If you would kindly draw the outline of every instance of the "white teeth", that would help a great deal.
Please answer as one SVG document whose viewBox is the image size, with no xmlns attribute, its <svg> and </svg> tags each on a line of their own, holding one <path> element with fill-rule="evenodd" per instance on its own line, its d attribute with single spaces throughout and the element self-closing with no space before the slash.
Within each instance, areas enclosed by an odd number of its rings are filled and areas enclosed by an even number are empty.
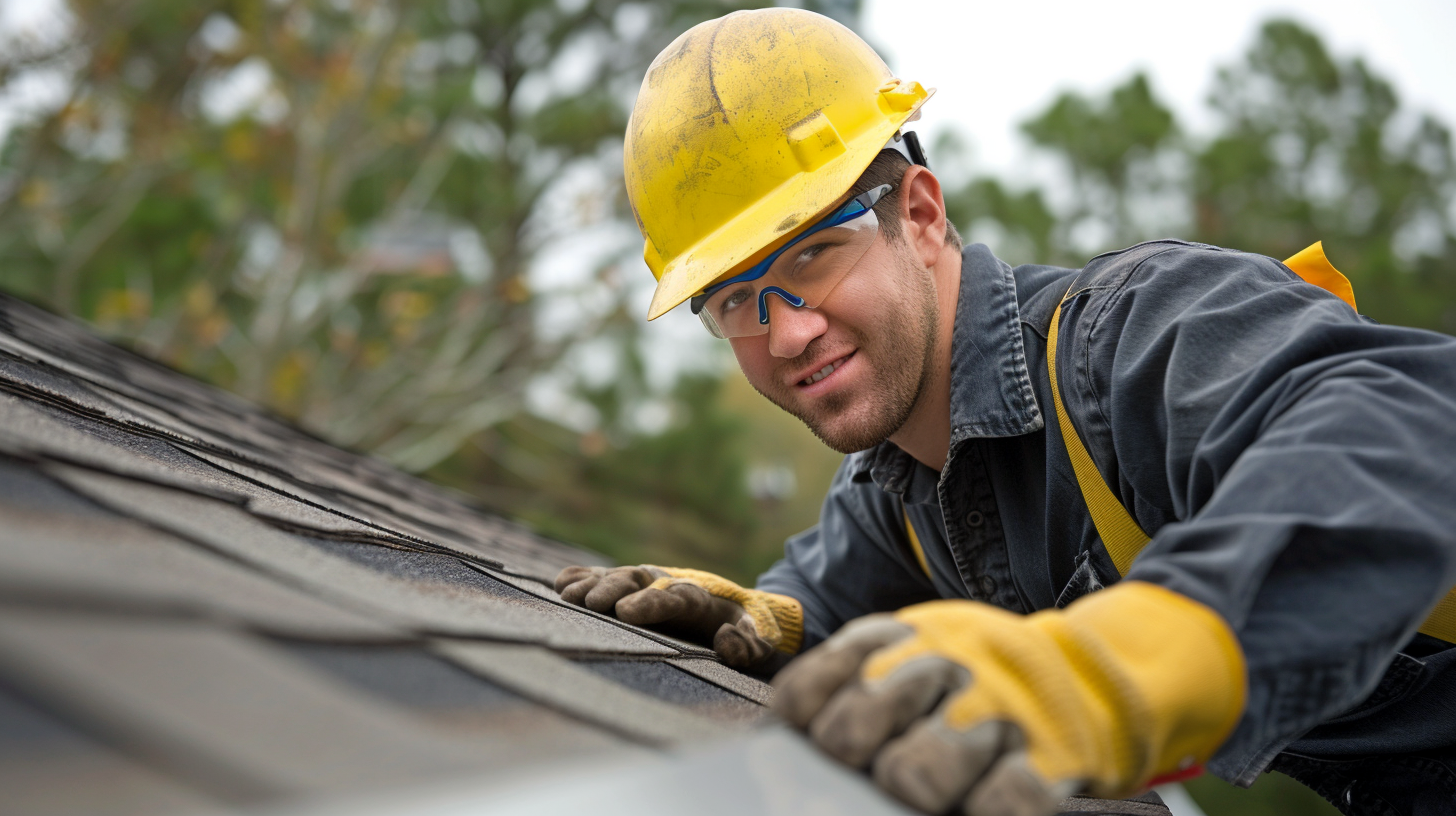
<svg viewBox="0 0 1456 816">
<path fill-rule="evenodd" d="M 816 383 L 833 372 L 841 361 L 829 364 L 822 369 L 806 378 L 802 381 L 805 385 Z"/>
</svg>

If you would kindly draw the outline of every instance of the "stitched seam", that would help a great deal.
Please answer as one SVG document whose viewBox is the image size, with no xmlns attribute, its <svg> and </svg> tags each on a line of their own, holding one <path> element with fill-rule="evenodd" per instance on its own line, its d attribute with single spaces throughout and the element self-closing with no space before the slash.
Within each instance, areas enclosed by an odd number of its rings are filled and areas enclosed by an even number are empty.
<svg viewBox="0 0 1456 816">
<path fill-rule="evenodd" d="M 1124 288 L 1137 274 L 1145 263 L 1162 254 L 1182 248 L 1174 246 L 1162 249 L 1149 255 L 1141 260 L 1130 269 L 1121 280 L 1114 284 L 1103 285 L 1110 292 L 1109 296 L 1103 303 L 1097 314 L 1090 319 L 1084 337 L 1085 368 L 1088 373 L 1087 382 L 1089 392 L 1092 396 L 1093 405 L 1104 423 L 1110 428 L 1110 421 L 1102 407 L 1102 400 L 1096 389 L 1095 379 L 1091 375 L 1090 351 L 1092 346 L 1092 334 L 1100 328 L 1100 323 L 1125 294 Z"/>
<path fill-rule="evenodd" d="M 1045 331 L 1039 326 L 1032 321 L 1025 318 L 1021 318 L 1020 323 L 1031 330 L 1035 334 L 1044 341 L 1048 340 L 1049 332 Z M 1068 295 L 1064 295 L 1062 299 L 1059 299 L 1055 309 L 1059 309 L 1062 304 L 1062 300 L 1089 292 L 1110 288 L 1105 285 L 1098 285 L 1084 288 Z"/>
<path fill-rule="evenodd" d="M 1113 288 L 1111 284 L 1090 285 L 1072 292 L 1067 293 L 1058 299 L 1053 311 L 1059 310 L 1063 301 L 1083 294 Z M 1020 318 L 1020 322 L 1044 340 L 1048 339 L 1048 333 L 1033 322 L 1025 318 Z M 1072 276 L 1074 284 L 1077 276 Z"/>
<path fill-rule="evenodd" d="M 1028 368 L 1018 320 L 1008 323 L 1007 332 L 1012 354 L 1012 360 L 1019 386 L 1015 393 L 1018 413 L 1025 414 L 1029 412 L 1032 420 L 1040 418 L 1040 410 L 1036 403 Z M 1002 263 L 1002 275 L 998 285 L 1013 308 L 1018 306 L 1016 299 L 1014 284 L 1010 267 Z"/>
<path fill-rule="evenodd" d="M 1101 286 L 1109 291 L 1109 295 L 1095 316 L 1091 316 L 1084 336 L 1084 346 L 1083 350 L 1088 392 L 1091 396 L 1093 408 L 1109 431 L 1110 437 L 1112 425 L 1108 416 L 1102 405 L 1102 400 L 1097 391 L 1091 363 L 1092 334 L 1100 327 L 1100 323 L 1125 293 L 1125 287 L 1138 273 L 1146 263 L 1162 254 L 1188 247 L 1181 245 L 1165 247 L 1139 260 L 1116 284 L 1105 284 Z M 1133 507 L 1128 508 L 1128 512 L 1136 522 L 1136 491 L 1134 491 Z M 1119 464 L 1117 468 L 1118 481 L 1123 481 L 1123 472 Z M 1113 463 L 1116 464 L 1116 453 L 1114 444 Z M 1121 501 L 1120 489 L 1114 492 Z M 1076 375 L 1075 369 L 1071 374 Z"/>
</svg>

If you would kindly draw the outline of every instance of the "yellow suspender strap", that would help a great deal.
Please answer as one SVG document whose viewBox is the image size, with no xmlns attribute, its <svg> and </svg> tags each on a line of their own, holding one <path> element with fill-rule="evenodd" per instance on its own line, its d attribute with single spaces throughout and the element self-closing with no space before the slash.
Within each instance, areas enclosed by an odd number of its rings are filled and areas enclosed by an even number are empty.
<svg viewBox="0 0 1456 816">
<path fill-rule="evenodd" d="M 902 512 L 906 531 L 911 548 L 922 570 L 928 578 L 931 575 L 926 557 L 924 553 L 922 545 L 916 533 L 908 515 L 908 511 L 902 504 Z"/>
<path fill-rule="evenodd" d="M 1056 351 L 1061 308 L 1073 293 L 1069 290 L 1054 312 L 1048 335 L 1047 357 L 1049 378 L 1060 431 L 1080 489 L 1099 534 L 1120 575 L 1126 575 L 1135 557 L 1150 540 L 1107 485 L 1084 446 L 1062 401 L 1056 373 Z M 1284 263 L 1307 281 L 1325 288 L 1355 307 L 1353 291 L 1347 279 L 1332 266 L 1324 255 L 1321 244 L 1316 243 Z M 1419 632 L 1456 644 L 1456 588 L 1436 605 Z M 911 538 L 918 554 L 919 546 L 911 529 Z"/>
<path fill-rule="evenodd" d="M 1060 431 L 1080 489 L 1098 532 L 1120 575 L 1126 574 L 1136 556 L 1151 539 L 1138 525 L 1106 484 L 1080 439 L 1061 398 L 1056 371 L 1056 351 L 1061 307 L 1071 295 L 1070 289 L 1054 312 L 1048 335 L 1047 361 L 1051 389 Z"/>
<path fill-rule="evenodd" d="M 1456 589 L 1452 589 L 1435 607 L 1418 631 L 1422 633 L 1450 643 L 1456 643 Z"/>
</svg>

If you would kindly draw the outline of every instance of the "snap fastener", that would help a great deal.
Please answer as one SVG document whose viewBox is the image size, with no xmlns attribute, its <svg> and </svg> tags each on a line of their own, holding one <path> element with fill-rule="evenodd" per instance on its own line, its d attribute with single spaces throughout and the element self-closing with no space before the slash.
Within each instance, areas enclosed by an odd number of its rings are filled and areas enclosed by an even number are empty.
<svg viewBox="0 0 1456 816">
<path fill-rule="evenodd" d="M 984 522 L 984 515 L 979 511 L 973 510 L 968 513 L 965 518 L 965 522 L 969 527 L 978 528 L 982 526 Z"/>
<path fill-rule="evenodd" d="M 979 579 L 978 583 L 980 591 L 984 597 L 989 598 L 993 595 L 996 589 L 996 582 L 989 576 L 982 575 Z"/>
</svg>

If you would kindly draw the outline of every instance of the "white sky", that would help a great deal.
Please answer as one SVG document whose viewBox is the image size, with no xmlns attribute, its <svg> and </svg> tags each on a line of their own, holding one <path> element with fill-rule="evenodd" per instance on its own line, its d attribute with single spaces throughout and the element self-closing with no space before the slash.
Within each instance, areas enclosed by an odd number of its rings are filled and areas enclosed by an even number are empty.
<svg viewBox="0 0 1456 816">
<path fill-rule="evenodd" d="M 1435 113 L 1456 128 L 1456 0 L 1280 0 L 1220 0 L 1214 4 L 1140 0 L 1008 2 L 966 2 L 962 0 L 866 0 L 860 30 L 899 75 L 939 90 L 925 108 L 924 128 L 932 134 L 949 122 L 968 138 L 976 169 L 1017 178 L 1027 151 L 1016 125 L 1046 106 L 1057 93 L 1069 89 L 1100 94 L 1141 68 L 1149 74 L 1160 98 L 1175 109 L 1182 123 L 1197 134 L 1212 124 L 1204 104 L 1216 66 L 1239 60 L 1265 19 L 1288 16 L 1318 33 L 1337 57 L 1359 55 L 1394 84 L 1405 104 Z"/>
</svg>

